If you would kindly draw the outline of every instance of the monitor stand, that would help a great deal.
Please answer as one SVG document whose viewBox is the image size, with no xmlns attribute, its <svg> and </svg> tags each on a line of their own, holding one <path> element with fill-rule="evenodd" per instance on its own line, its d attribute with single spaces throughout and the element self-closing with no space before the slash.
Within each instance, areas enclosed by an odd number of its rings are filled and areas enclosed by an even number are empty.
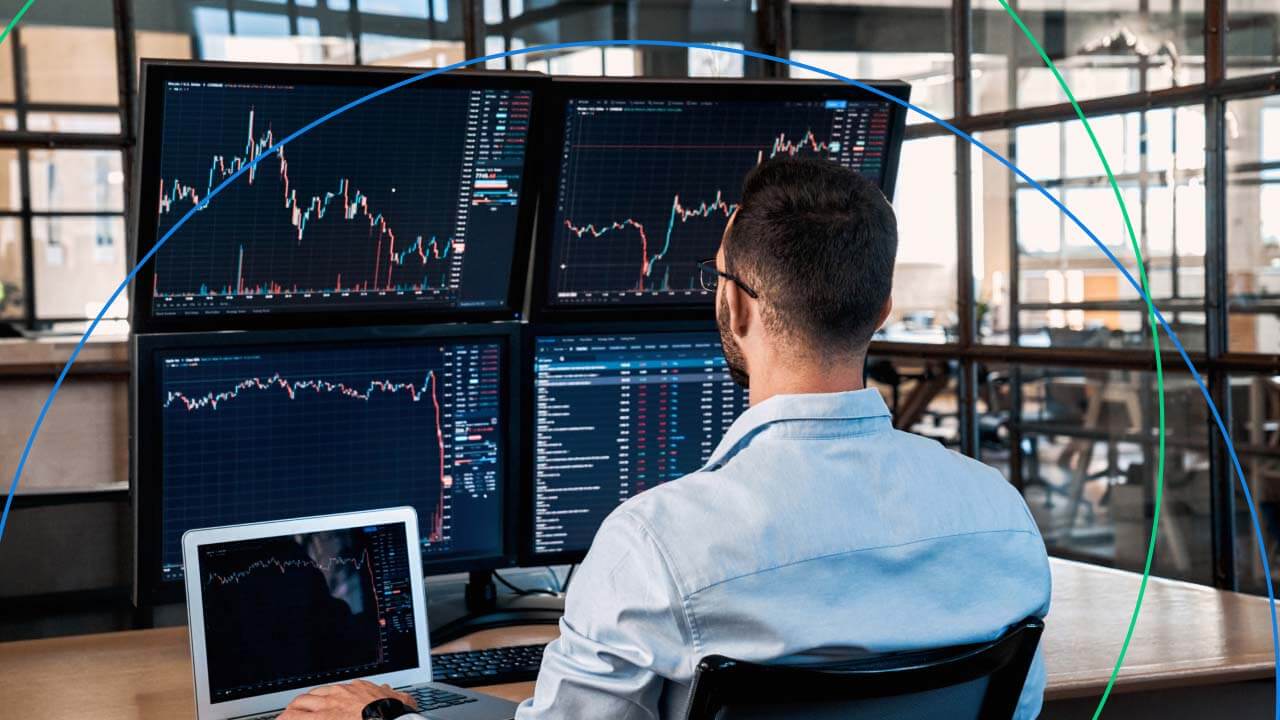
<svg viewBox="0 0 1280 720">
<path fill-rule="evenodd" d="M 557 624 L 563 614 L 564 596 L 499 596 L 491 571 L 471 571 L 464 592 L 466 615 L 430 629 L 432 646 L 438 646 L 458 639 L 478 631 L 524 625 Z"/>
</svg>

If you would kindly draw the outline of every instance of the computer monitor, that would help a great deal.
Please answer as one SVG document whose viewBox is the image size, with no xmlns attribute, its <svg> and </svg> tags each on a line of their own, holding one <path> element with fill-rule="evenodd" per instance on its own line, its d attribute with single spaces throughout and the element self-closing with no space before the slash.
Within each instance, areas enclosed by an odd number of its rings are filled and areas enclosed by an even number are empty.
<svg viewBox="0 0 1280 720">
<path fill-rule="evenodd" d="M 712 296 L 700 286 L 697 262 L 714 256 L 729 216 L 736 209 L 744 176 L 762 160 L 782 154 L 829 158 L 873 178 L 891 199 L 905 123 L 903 107 L 875 94 L 837 82 L 691 81 L 610 80 L 555 80 L 547 102 L 547 181 L 543 188 L 533 296 L 534 313 L 541 320 L 607 315 L 635 319 L 652 318 L 658 309 L 664 317 L 709 318 Z M 910 89 L 905 83 L 885 82 L 874 87 L 904 100 Z"/>
<path fill-rule="evenodd" d="M 133 479 L 136 516 L 136 589 L 140 605 L 181 598 L 181 534 L 190 529 L 409 505 L 419 513 L 424 568 L 433 573 L 485 569 L 507 565 L 514 554 L 515 495 L 510 486 L 518 468 L 518 401 L 511 392 L 518 384 L 516 323 L 484 325 L 142 335 L 135 337 Z"/>
<path fill-rule="evenodd" d="M 586 553 L 603 519 L 623 501 L 647 489 L 695 471 L 705 463 L 725 432 L 747 406 L 747 392 L 729 379 L 717 332 L 704 324 L 674 323 L 664 328 L 626 329 L 614 324 L 607 328 L 544 328 L 528 335 L 526 364 L 533 376 L 526 382 L 528 425 L 533 445 L 524 491 L 521 560 L 526 564 L 578 561 Z"/>
<path fill-rule="evenodd" d="M 336 115 L 273 153 L 269 148 L 325 114 L 421 71 L 222 63 L 146 62 L 143 67 L 143 97 L 134 258 L 141 258 L 190 210 L 209 199 L 159 250 L 138 275 L 133 296 L 134 327 L 145 332 L 268 327 L 321 325 L 416 322 L 445 314 L 450 318 L 513 319 L 522 308 L 528 243 L 536 199 L 530 190 L 532 124 L 545 78 L 528 73 L 451 73 L 419 80 Z M 242 169 L 244 173 L 213 198 L 210 194 L 220 183 Z"/>
</svg>

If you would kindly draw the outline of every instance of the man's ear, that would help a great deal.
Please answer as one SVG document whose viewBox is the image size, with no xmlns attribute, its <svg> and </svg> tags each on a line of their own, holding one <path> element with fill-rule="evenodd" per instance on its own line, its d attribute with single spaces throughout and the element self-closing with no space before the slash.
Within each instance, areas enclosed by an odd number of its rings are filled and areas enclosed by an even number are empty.
<svg viewBox="0 0 1280 720">
<path fill-rule="evenodd" d="M 882 328 L 891 314 L 893 306 L 892 297 L 890 296 L 886 298 L 886 299 L 880 311 L 876 322 L 875 329 L 878 330 Z"/>
<path fill-rule="evenodd" d="M 751 314 L 754 310 L 753 306 L 745 292 L 736 283 L 726 278 L 721 278 L 728 315 L 728 327 L 735 336 L 740 338 L 746 336 L 751 322 Z"/>
</svg>

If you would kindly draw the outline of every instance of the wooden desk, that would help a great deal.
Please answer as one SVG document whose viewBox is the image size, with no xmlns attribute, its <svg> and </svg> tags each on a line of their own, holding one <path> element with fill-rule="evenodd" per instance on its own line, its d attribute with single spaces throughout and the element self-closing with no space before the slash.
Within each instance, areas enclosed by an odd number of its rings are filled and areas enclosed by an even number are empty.
<svg viewBox="0 0 1280 720">
<path fill-rule="evenodd" d="M 191 717 L 193 704 L 191 669 L 185 628 L 160 629 L 0 644 L 0 718 L 51 718 L 67 708 L 91 709 L 96 720 L 167 720 Z M 1205 687 L 1270 678 L 1273 671 L 1269 614 L 1265 598 L 1222 592 L 1181 582 L 1153 579 L 1149 584 L 1144 609 L 1115 691 L 1116 697 L 1172 688 Z M 1048 669 L 1047 710 L 1057 701 L 1093 702 L 1105 686 L 1123 639 L 1140 579 L 1139 575 L 1054 559 L 1054 596 L 1043 644 Z M 556 634 L 553 626 L 534 626 L 481 632 L 439 649 L 447 651 L 548 641 Z M 531 695 L 533 683 L 520 683 L 479 689 L 516 701 Z M 1258 718 L 1270 710 L 1259 707 Z"/>
</svg>

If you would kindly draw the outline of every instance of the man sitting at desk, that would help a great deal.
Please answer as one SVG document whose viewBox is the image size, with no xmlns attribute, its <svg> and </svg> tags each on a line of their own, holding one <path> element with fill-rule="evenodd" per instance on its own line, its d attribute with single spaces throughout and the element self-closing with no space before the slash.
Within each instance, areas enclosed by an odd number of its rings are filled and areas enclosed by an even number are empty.
<svg viewBox="0 0 1280 720">
<path fill-rule="evenodd" d="M 876 186 L 848 169 L 820 160 L 774 159 L 757 166 L 745 180 L 740 208 L 731 219 L 714 262 L 703 267 L 716 288 L 717 317 L 726 361 L 735 380 L 749 387 L 751 408 L 737 419 L 701 471 L 630 498 L 603 523 L 567 597 L 560 637 L 545 652 L 535 696 L 519 708 L 517 720 L 648 720 L 680 717 L 697 664 L 704 655 L 719 654 L 744 660 L 787 662 L 938 647 L 992 640 L 1012 623 L 1048 612 L 1050 576 L 1045 547 L 1023 499 L 997 471 L 924 438 L 895 430 L 879 392 L 863 387 L 863 366 L 869 340 L 888 315 L 897 239 L 894 211 Z M 1022 692 L 1017 718 L 1034 718 L 1040 710 L 1045 680 L 1044 664 L 1038 653 Z"/>
</svg>

